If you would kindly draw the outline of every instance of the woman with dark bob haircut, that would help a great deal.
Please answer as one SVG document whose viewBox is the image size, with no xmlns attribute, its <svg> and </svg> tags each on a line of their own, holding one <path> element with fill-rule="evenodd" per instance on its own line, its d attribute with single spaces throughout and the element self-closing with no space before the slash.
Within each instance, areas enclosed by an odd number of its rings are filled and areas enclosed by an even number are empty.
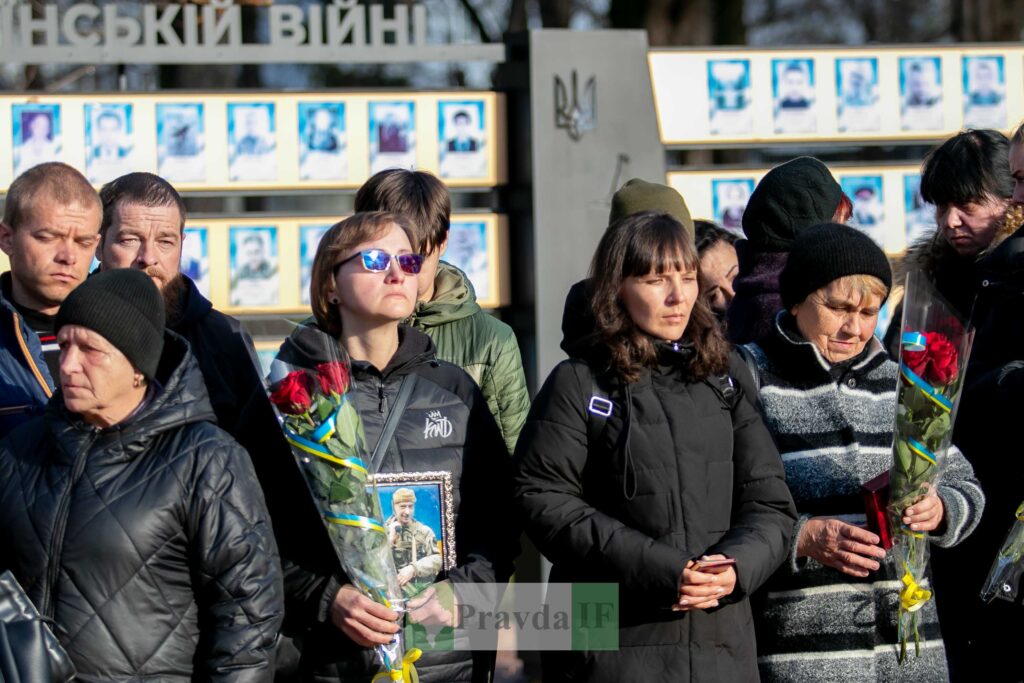
<svg viewBox="0 0 1024 683">
<path fill-rule="evenodd" d="M 784 560 L 796 516 L 778 453 L 753 404 L 742 396 L 756 392 L 742 359 L 731 353 L 705 300 L 698 296 L 699 260 L 691 237 L 671 215 L 646 212 L 630 215 L 613 224 L 603 236 L 591 264 L 592 303 L 598 329 L 580 356 L 555 367 L 537 396 L 516 448 L 516 500 L 530 538 L 553 564 L 550 581 L 616 583 L 619 591 L 619 650 L 551 652 L 544 659 L 544 681 L 626 681 L 757 680 L 756 647 L 748 598 Z"/>
</svg>

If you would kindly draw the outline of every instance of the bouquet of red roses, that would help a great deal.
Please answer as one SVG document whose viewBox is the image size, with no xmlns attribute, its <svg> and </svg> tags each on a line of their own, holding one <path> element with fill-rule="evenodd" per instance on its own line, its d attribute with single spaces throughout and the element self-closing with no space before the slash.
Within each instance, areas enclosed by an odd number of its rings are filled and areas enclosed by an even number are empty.
<svg viewBox="0 0 1024 683">
<path fill-rule="evenodd" d="M 915 272 L 907 276 L 903 310 L 899 383 L 893 447 L 894 458 L 890 474 L 891 497 L 889 507 L 890 525 L 900 566 L 903 572 L 899 614 L 900 662 L 905 659 L 908 640 L 912 633 L 918 655 L 920 638 L 916 613 L 932 596 L 927 577 L 929 550 L 927 534 L 915 531 L 901 524 L 905 510 L 933 491 L 941 471 L 945 454 L 951 443 L 953 425 L 974 332 L 941 297 L 923 273 Z"/>
<path fill-rule="evenodd" d="M 404 600 L 386 533 L 379 498 L 365 460 L 365 442 L 362 424 L 353 402 L 354 398 L 348 363 L 336 341 L 312 325 L 300 325 L 286 341 L 271 366 L 268 393 L 291 451 L 328 532 L 341 565 L 351 582 L 374 601 L 401 612 L 404 608 Z M 375 648 L 389 680 L 406 681 L 417 651 L 405 656 L 401 631 L 390 644 Z"/>
</svg>

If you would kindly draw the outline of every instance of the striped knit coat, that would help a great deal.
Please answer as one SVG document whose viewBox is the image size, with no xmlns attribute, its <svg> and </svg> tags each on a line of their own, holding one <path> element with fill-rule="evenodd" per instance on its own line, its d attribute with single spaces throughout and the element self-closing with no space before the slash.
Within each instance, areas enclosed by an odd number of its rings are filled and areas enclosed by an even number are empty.
<svg viewBox="0 0 1024 683">
<path fill-rule="evenodd" d="M 806 558 L 796 559 L 795 542 L 805 522 L 812 516 L 835 517 L 854 524 L 865 522 L 860 486 L 890 468 L 898 369 L 874 337 L 865 353 L 848 365 L 832 367 L 813 346 L 797 334 L 791 318 L 785 313 L 776 319 L 774 334 L 757 345 L 747 346 L 759 368 L 760 394 L 765 422 L 774 436 L 783 459 L 787 480 L 800 514 L 789 559 L 762 591 L 755 606 L 760 674 L 763 681 L 948 681 L 945 653 L 933 600 L 920 610 L 921 655 L 915 658 L 911 641 L 910 656 L 903 666 L 898 665 L 897 624 L 899 579 L 901 575 L 891 551 L 879 570 L 861 580 Z M 973 531 L 980 518 L 985 499 L 970 464 L 956 448 L 949 449 L 938 492 L 945 508 L 945 529 L 931 537 L 935 546 L 953 547 Z"/>
</svg>

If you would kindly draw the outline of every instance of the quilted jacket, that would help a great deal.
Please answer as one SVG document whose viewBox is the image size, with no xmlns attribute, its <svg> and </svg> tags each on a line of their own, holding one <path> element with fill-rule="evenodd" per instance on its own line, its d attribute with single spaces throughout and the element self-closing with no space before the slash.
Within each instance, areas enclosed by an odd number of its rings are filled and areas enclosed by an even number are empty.
<svg viewBox="0 0 1024 683">
<path fill-rule="evenodd" d="M 56 633 L 84 681 L 270 681 L 273 669 L 273 654 L 283 614 L 283 590 L 277 551 L 259 484 L 244 449 L 211 422 L 215 418 L 196 362 L 181 337 L 168 333 L 158 378 L 164 386 L 135 417 L 108 429 L 93 428 L 65 409 L 59 391 L 49 402 L 45 414 L 18 427 L 0 442 L 0 570 L 11 569 L 41 613 L 54 620 Z"/>
<path fill-rule="evenodd" d="M 52 392 L 53 383 L 43 356 L 42 348 L 37 335 L 26 324 L 12 303 L 0 292 L 0 438 L 19 425 L 33 417 L 41 414 Z M 0 274 L 0 291 L 10 291 L 10 272 Z"/>
</svg>

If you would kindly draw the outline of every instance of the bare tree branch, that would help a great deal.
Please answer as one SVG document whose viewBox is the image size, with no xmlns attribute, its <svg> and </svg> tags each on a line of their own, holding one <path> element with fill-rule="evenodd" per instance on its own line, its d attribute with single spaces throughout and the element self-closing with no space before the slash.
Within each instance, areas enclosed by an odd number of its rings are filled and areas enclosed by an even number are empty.
<svg viewBox="0 0 1024 683">
<path fill-rule="evenodd" d="M 471 22 L 478 32 L 482 41 L 486 43 L 495 42 L 483 21 L 478 9 L 474 5 L 471 0 L 459 0 Z"/>
</svg>

